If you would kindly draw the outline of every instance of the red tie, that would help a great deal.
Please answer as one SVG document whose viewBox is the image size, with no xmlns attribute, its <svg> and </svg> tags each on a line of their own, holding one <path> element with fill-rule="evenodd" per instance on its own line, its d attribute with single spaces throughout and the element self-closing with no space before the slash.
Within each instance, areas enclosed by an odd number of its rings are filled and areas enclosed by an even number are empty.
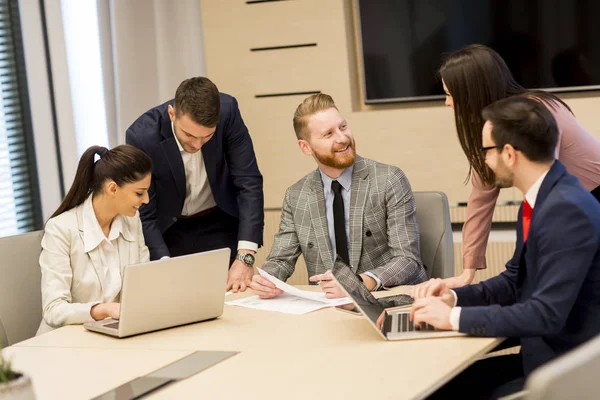
<svg viewBox="0 0 600 400">
<path fill-rule="evenodd" d="M 524 200 L 523 205 L 522 221 L 523 235 L 523 242 L 527 241 L 528 234 L 531 220 L 532 209 L 531 205 L 526 201 L 528 200 Z"/>
</svg>

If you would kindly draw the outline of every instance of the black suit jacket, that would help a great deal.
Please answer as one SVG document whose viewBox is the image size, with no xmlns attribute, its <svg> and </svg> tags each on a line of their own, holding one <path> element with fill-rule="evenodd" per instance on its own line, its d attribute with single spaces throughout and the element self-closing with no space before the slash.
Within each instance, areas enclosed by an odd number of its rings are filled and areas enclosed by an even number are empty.
<svg viewBox="0 0 600 400">
<path fill-rule="evenodd" d="M 264 221 L 264 203 L 262 175 L 259 171 L 251 139 L 240 113 L 237 102 L 234 97 L 221 93 L 220 97 L 221 103 L 220 118 L 214 135 L 201 149 L 211 190 L 217 206 L 226 213 L 239 219 L 238 240 L 244 240 L 262 244 Z M 185 173 L 182 158 L 172 131 L 171 122 L 168 113 L 168 105 L 173 105 L 173 99 L 148 111 L 138 118 L 126 131 L 126 142 L 142 150 L 153 159 L 152 181 L 149 191 L 150 202 L 139 209 L 146 243 L 149 248 L 152 259 L 157 259 L 170 254 L 162 236 L 181 215 L 186 194 Z"/>
<path fill-rule="evenodd" d="M 457 305 L 462 307 L 459 326 L 460 331 L 478 336 L 520 337 L 524 371 L 527 376 L 532 370 L 600 333 L 600 204 L 589 192 L 585 190 L 574 176 L 568 174 L 562 163 L 556 161 L 546 176 L 540 188 L 533 211 L 527 242 L 522 241 L 522 208 L 519 213 L 517 228 L 517 244 L 513 258 L 507 263 L 505 272 L 479 284 L 455 289 L 458 300 Z"/>
</svg>

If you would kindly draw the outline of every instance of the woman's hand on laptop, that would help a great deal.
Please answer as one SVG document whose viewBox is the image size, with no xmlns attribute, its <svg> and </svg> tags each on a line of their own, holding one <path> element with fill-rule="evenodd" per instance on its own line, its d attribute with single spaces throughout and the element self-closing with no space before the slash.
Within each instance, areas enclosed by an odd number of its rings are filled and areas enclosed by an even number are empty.
<svg viewBox="0 0 600 400">
<path fill-rule="evenodd" d="M 90 314 L 94 320 L 102 320 L 108 318 L 110 318 L 118 320 L 120 317 L 120 303 L 116 303 L 101 303 L 94 306 L 90 309 Z"/>
<path fill-rule="evenodd" d="M 326 295 L 326 297 L 331 299 L 336 298 L 341 298 L 346 296 L 346 295 L 334 279 L 333 275 L 331 271 L 328 271 L 323 274 L 314 275 L 308 279 L 312 282 L 320 282 L 318 283 L 322 290 Z"/>
<path fill-rule="evenodd" d="M 284 293 L 282 290 L 277 288 L 274 284 L 265 278 L 259 275 L 255 275 L 252 277 L 252 281 L 248 286 L 262 299 L 267 299 L 275 297 Z"/>
</svg>

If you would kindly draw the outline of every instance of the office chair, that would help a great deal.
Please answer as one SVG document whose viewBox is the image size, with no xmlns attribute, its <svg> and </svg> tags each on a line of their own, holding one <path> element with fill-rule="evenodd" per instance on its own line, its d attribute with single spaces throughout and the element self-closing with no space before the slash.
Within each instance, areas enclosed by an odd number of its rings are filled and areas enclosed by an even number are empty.
<svg viewBox="0 0 600 400">
<path fill-rule="evenodd" d="M 591 399 L 597 399 L 600 386 L 596 380 L 600 369 L 600 334 L 594 338 L 556 359 L 533 371 L 526 381 L 525 390 L 525 400 L 551 400 L 574 399 L 582 400 Z"/>
<path fill-rule="evenodd" d="M 7 336 L 6 331 L 3 324 L 1 318 L 0 320 L 0 350 L 5 347 L 8 346 Z"/>
<path fill-rule="evenodd" d="M 449 203 L 446 195 L 442 192 L 426 191 L 428 192 L 414 192 L 416 204 L 420 236 L 420 252 L 422 261 L 427 268 L 429 278 L 447 278 L 455 275 L 454 264 L 454 253 L 452 229 L 450 219 Z"/>
<path fill-rule="evenodd" d="M 41 285 L 41 273 L 39 265 L 42 231 L 36 231 L 28 233 L 4 238 L 0 238 L 0 290 L 0 318 L 4 324 L 5 340 L 9 346 L 24 340 L 33 337 L 36 333 L 42 318 Z"/>
</svg>

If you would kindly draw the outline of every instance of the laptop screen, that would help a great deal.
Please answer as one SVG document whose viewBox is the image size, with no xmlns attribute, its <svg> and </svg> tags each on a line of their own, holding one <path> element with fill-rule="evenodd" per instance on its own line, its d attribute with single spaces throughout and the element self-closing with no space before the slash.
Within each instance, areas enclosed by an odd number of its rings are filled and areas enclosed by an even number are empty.
<svg viewBox="0 0 600 400">
<path fill-rule="evenodd" d="M 337 281 L 371 321 L 375 324 L 377 320 L 384 310 L 384 308 L 379 302 L 365 286 L 361 280 L 357 276 L 349 267 L 337 261 L 334 266 L 332 272 Z"/>
<path fill-rule="evenodd" d="M 405 309 L 398 309 L 386 313 L 385 317 L 381 322 L 381 326 L 378 326 L 377 321 L 386 308 L 408 305 L 412 304 L 414 300 L 411 296 L 403 294 L 376 299 L 360 279 L 349 267 L 338 262 L 334 266 L 332 272 L 336 280 L 364 315 L 380 333 L 385 338 L 389 340 L 400 340 L 400 335 L 409 334 L 403 338 L 415 338 L 417 333 L 430 335 L 421 337 L 432 337 L 431 334 L 450 336 L 462 335 L 461 333 L 453 332 L 439 332 L 432 326 L 428 324 L 414 325 L 409 316 L 409 310 Z"/>
</svg>

